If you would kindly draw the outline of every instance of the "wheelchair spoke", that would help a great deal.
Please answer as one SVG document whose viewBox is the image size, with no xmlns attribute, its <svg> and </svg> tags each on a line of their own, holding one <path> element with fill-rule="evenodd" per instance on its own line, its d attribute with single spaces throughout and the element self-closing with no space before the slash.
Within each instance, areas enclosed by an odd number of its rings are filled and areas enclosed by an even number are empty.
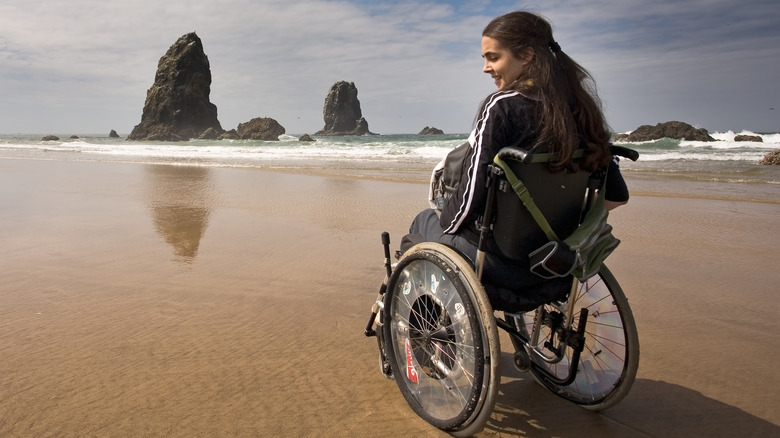
<svg viewBox="0 0 780 438">
<path fill-rule="evenodd" d="M 573 352 L 570 347 L 566 347 L 562 360 L 556 364 L 549 364 L 532 355 L 531 359 L 542 369 L 558 378 L 566 378 L 572 365 L 578 367 L 575 379 L 569 386 L 561 386 L 544 378 L 545 373 L 536 368 L 531 368 L 532 373 L 539 382 L 560 396 L 592 410 L 601 410 L 613 405 L 626 395 L 634 380 L 638 363 L 638 341 L 631 311 L 621 289 L 609 271 L 603 266 L 603 272 L 580 284 L 570 299 L 574 300 L 574 320 L 568 329 L 575 330 L 580 326 L 579 309 L 589 309 L 585 330 L 585 344 L 577 364 L 571 363 Z M 534 312 L 529 312 L 519 317 L 505 315 L 506 320 L 515 326 L 518 330 L 522 327 L 533 329 Z M 554 334 L 549 327 L 545 326 L 539 328 L 539 343 L 535 348 L 543 348 L 545 341 L 551 341 Z M 545 306 L 549 312 L 554 308 L 565 309 L 570 303 Z"/>
<path fill-rule="evenodd" d="M 469 297 L 459 290 L 457 272 L 449 268 L 445 268 L 426 258 L 398 264 L 396 275 L 389 284 L 384 309 L 390 317 L 386 327 L 388 331 L 386 336 L 394 354 L 391 364 L 398 383 L 408 400 L 419 406 L 418 413 L 437 421 L 454 421 L 480 404 L 484 383 L 486 362 L 476 350 L 482 349 L 483 340 L 473 304 L 468 301 Z"/>
</svg>

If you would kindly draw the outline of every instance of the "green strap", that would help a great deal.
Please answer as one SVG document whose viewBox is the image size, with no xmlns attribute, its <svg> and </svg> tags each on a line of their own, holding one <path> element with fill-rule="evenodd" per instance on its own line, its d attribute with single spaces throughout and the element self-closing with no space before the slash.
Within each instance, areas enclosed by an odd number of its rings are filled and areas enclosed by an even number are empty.
<svg viewBox="0 0 780 438">
<path fill-rule="evenodd" d="M 553 159 L 554 155 L 553 153 L 532 153 L 530 163 L 544 163 L 549 162 Z M 583 158 L 585 150 L 580 148 L 574 151 L 571 158 Z"/>
<path fill-rule="evenodd" d="M 497 165 L 503 170 L 507 180 L 526 208 L 546 235 L 550 241 L 560 241 L 560 240 L 534 201 L 528 190 L 524 184 L 514 173 L 506 163 L 496 155 L 493 161 Z M 532 155 L 530 163 L 538 163 L 549 162 L 553 157 L 553 153 L 538 153 Z M 584 156 L 584 149 L 576 149 L 571 157 L 578 158 Z M 601 190 L 600 196 L 603 196 L 603 190 Z"/>
<path fill-rule="evenodd" d="M 516 177 L 514 173 L 505 162 L 496 155 L 493 162 L 500 167 L 504 172 L 507 180 L 515 192 L 536 221 L 540 227 L 551 241 L 560 241 L 548 222 L 542 213 L 536 205 L 528 190 L 522 181 Z M 535 158 L 540 155 L 551 155 L 549 154 L 536 154 L 532 157 Z M 538 161 L 532 160 L 533 163 Z M 548 156 L 547 161 L 550 161 Z"/>
</svg>

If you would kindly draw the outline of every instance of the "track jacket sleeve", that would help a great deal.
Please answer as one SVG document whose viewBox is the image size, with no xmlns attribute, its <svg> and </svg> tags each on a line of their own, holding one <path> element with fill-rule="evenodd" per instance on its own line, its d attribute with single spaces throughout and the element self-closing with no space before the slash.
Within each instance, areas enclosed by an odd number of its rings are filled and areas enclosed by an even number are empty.
<svg viewBox="0 0 780 438">
<path fill-rule="evenodd" d="M 487 167 L 501 148 L 512 145 L 521 145 L 529 138 L 531 130 L 527 123 L 533 104 L 531 100 L 514 91 L 500 91 L 492 94 L 484 101 L 477 116 L 474 129 L 470 135 L 471 153 L 464 162 L 459 185 L 452 197 L 443 206 L 440 222 L 445 234 L 454 234 L 466 227 L 472 227 L 477 217 L 483 213 L 486 200 Z"/>
<path fill-rule="evenodd" d="M 616 202 L 624 202 L 629 200 L 629 190 L 620 170 L 619 165 L 619 158 L 614 156 L 608 167 L 605 191 L 605 199 Z"/>
</svg>

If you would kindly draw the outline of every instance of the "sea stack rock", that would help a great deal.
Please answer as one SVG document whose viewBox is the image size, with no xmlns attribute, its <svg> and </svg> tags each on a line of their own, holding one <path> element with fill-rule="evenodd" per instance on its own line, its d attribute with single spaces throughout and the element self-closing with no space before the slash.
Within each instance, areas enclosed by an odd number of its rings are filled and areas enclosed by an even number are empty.
<svg viewBox="0 0 780 438">
<path fill-rule="evenodd" d="M 220 133 L 224 132 L 217 118 L 217 107 L 209 101 L 211 79 L 210 66 L 208 59 L 204 52 L 200 38 L 194 32 L 183 35 L 176 41 L 159 61 L 154 83 L 148 91 L 140 123 L 134 127 L 127 140 L 143 140 L 180 141 L 198 137 L 210 128 Z"/>
<path fill-rule="evenodd" d="M 119 138 L 119 136 L 115 130 L 113 129 L 111 129 L 109 134 L 109 138 Z"/>
<path fill-rule="evenodd" d="M 358 91 L 354 83 L 345 81 L 341 81 L 334 84 L 331 88 L 326 98 L 323 113 L 325 123 L 325 127 L 321 130 L 315 133 L 315 135 L 359 135 L 372 134 L 368 128 L 368 122 L 363 118 L 360 103 L 357 97 Z"/>
<path fill-rule="evenodd" d="M 646 125 L 642 125 L 628 135 L 620 135 L 616 136 L 615 141 L 641 142 L 655 140 L 665 138 L 693 141 L 717 141 L 709 135 L 707 130 L 702 128 L 695 128 L 689 124 L 677 121 L 670 121 L 668 122 L 660 123 L 654 126 Z"/>
</svg>

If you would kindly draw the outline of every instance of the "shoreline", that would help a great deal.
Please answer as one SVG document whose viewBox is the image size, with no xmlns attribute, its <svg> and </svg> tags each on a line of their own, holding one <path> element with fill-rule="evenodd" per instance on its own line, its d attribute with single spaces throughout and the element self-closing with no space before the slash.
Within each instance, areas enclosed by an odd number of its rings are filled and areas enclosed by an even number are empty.
<svg viewBox="0 0 780 438">
<path fill-rule="evenodd" d="M 314 176 L 428 185 L 431 171 L 439 160 L 422 160 L 413 163 L 378 160 L 362 161 L 318 160 L 315 164 L 311 162 L 291 161 L 271 161 L 260 164 L 233 164 L 192 161 L 165 160 L 137 161 L 130 159 L 107 160 L 99 156 L 89 159 L 74 159 L 72 153 L 55 152 L 51 157 L 1 156 L 0 160 L 15 160 L 28 161 L 120 164 L 148 166 L 153 165 L 166 165 L 180 167 L 197 167 L 207 169 L 230 169 Z M 723 181 L 715 178 L 708 180 L 689 177 L 680 173 L 668 173 L 649 172 L 644 169 L 631 169 L 631 163 L 624 162 L 621 167 L 628 184 L 631 196 L 696 198 L 729 201 L 743 201 L 773 204 L 780 204 L 780 185 L 770 182 Z M 773 166 L 761 166 L 769 168 Z"/>
<path fill-rule="evenodd" d="M 387 181 L 364 175 L 322 175 L 274 170 L 150 164 L 0 159 L 0 269 L 4 274 L 0 302 L 0 436 L 357 436 L 446 436 L 418 418 L 406 404 L 394 382 L 384 379 L 377 370 L 376 342 L 362 333 L 383 275 L 380 233 L 389 230 L 394 248 L 414 215 L 426 205 L 427 178 L 421 182 Z M 773 363 L 780 358 L 778 282 L 780 202 L 765 199 L 763 189 L 751 196 L 749 186 L 723 200 L 698 195 L 701 190 L 676 180 L 640 181 L 627 174 L 632 200 L 609 215 L 621 245 L 607 262 L 628 296 L 637 322 L 642 353 L 636 384 L 624 401 L 603 413 L 593 414 L 555 397 L 511 366 L 511 343 L 502 335 L 502 380 L 495 414 L 481 436 L 685 437 L 690 436 L 780 436 L 779 395 L 768 389 L 780 385 Z M 663 188 L 661 196 L 642 194 L 654 184 Z"/>
</svg>

